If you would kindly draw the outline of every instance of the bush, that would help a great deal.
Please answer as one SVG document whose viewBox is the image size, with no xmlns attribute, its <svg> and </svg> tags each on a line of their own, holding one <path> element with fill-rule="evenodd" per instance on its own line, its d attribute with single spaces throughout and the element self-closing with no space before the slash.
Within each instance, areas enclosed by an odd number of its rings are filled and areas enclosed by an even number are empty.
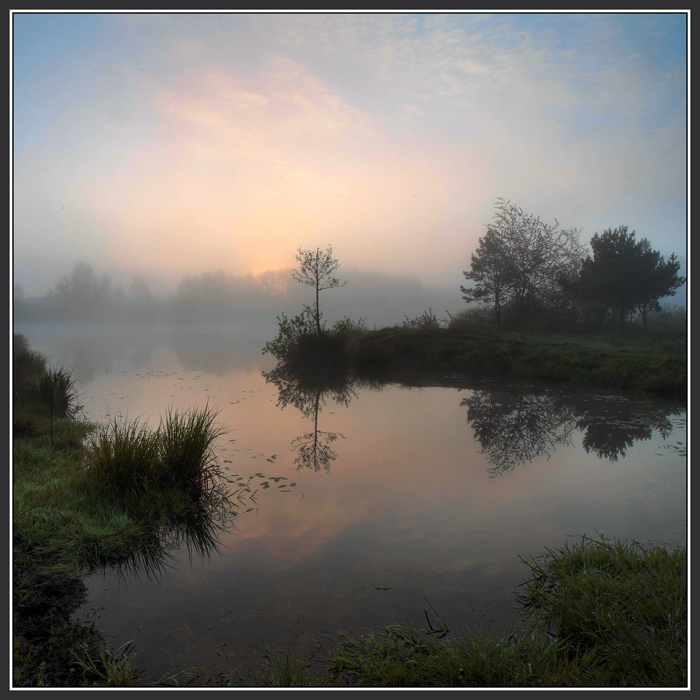
<svg viewBox="0 0 700 700">
<path fill-rule="evenodd" d="M 493 310 L 488 307 L 482 306 L 477 306 L 464 309 L 455 314 L 450 316 L 448 328 L 458 330 L 467 330 L 490 331 L 495 330 L 495 324 Z"/>
<path fill-rule="evenodd" d="M 315 325 L 311 309 L 305 305 L 303 312 L 289 319 L 284 313 L 277 317 L 279 324 L 278 335 L 274 340 L 266 342 L 262 354 L 270 353 L 281 363 L 293 363 L 300 358 L 300 346 L 305 338 L 316 334 Z"/>
<path fill-rule="evenodd" d="M 336 322 L 331 330 L 326 330 L 319 335 L 317 331 L 312 309 L 305 305 L 303 312 L 289 319 L 284 313 L 278 318 L 279 328 L 277 338 L 267 342 L 262 352 L 272 354 L 280 364 L 291 367 L 345 366 L 347 360 L 346 353 L 349 340 L 360 332 L 366 330 L 365 319 L 355 321 L 347 317 Z"/>
<path fill-rule="evenodd" d="M 366 319 L 362 318 L 356 321 L 347 316 L 335 322 L 333 326 L 332 333 L 345 339 L 348 340 L 360 332 L 367 330 Z"/>
<path fill-rule="evenodd" d="M 422 329 L 430 329 L 444 327 L 446 322 L 437 318 L 431 308 L 429 308 L 420 315 L 411 320 L 406 316 L 402 326 L 403 328 Z"/>
</svg>

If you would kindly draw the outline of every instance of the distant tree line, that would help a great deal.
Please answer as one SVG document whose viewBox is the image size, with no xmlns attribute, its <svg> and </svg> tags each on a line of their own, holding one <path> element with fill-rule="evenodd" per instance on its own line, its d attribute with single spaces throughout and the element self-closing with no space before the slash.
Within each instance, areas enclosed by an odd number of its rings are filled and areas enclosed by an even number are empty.
<svg viewBox="0 0 700 700">
<path fill-rule="evenodd" d="M 256 275 L 232 275 L 222 271 L 185 275 L 172 292 L 164 294 L 152 290 L 146 278 L 135 276 L 126 284 L 117 283 L 106 273 L 99 272 L 85 261 L 80 261 L 52 287 L 40 296 L 27 296 L 19 283 L 15 285 L 13 298 L 15 319 L 19 321 L 68 321 L 94 323 L 118 321 L 148 323 L 189 323 L 272 322 L 283 311 L 295 313 L 309 301 L 308 289 L 296 283 L 293 273 L 312 275 L 318 273 L 319 291 L 323 291 L 332 282 L 323 275 L 329 251 L 319 251 L 318 269 L 315 253 L 308 268 L 299 260 L 299 270 L 287 269 L 269 270 Z M 443 308 L 459 303 L 458 291 L 438 290 L 424 287 L 416 277 L 353 271 L 353 284 L 341 295 L 329 294 L 328 303 L 321 299 L 323 310 L 331 321 L 347 316 L 371 318 L 373 323 L 391 323 L 430 304 Z M 323 324 L 323 312 L 314 304 L 310 307 L 315 323 Z"/>
<path fill-rule="evenodd" d="M 471 304 L 474 315 L 490 322 L 497 330 L 534 328 L 552 329 L 585 325 L 598 327 L 613 326 L 623 330 L 638 313 L 646 330 L 649 311 L 661 311 L 660 300 L 674 295 L 686 278 L 679 276 L 680 263 L 674 253 L 667 261 L 645 238 L 637 240 L 635 232 L 624 226 L 595 234 L 590 242 L 591 253 L 586 254 L 577 229 L 561 230 L 558 223 L 548 224 L 500 197 L 496 203 L 494 220 L 471 257 L 471 268 L 462 274 L 473 285 L 460 287 L 464 300 Z"/>
<path fill-rule="evenodd" d="M 139 276 L 134 276 L 125 290 L 121 284 L 114 284 L 109 274 L 98 274 L 92 266 L 83 260 L 75 264 L 70 274 L 64 276 L 42 297 L 28 298 L 19 284 L 14 289 L 14 316 L 21 320 L 59 320 L 88 322 L 125 320 L 133 322 L 225 320 L 231 318 L 233 310 L 238 321 L 247 315 L 253 316 L 266 308 L 273 318 L 279 307 L 279 296 L 293 286 L 285 282 L 290 273 L 283 275 L 277 271 L 270 271 L 256 277 L 250 275 L 237 277 L 220 272 L 184 277 L 171 295 L 163 296 L 153 293 L 145 280 Z"/>
</svg>

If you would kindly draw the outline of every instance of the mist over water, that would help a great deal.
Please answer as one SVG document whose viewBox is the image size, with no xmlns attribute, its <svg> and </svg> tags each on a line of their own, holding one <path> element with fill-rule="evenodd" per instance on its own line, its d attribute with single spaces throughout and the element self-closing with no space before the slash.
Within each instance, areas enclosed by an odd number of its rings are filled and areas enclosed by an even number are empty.
<svg viewBox="0 0 700 700">
<path fill-rule="evenodd" d="M 219 271 L 196 275 L 184 274 L 176 288 L 157 292 L 158 280 L 139 277 L 128 278 L 123 272 L 101 272 L 82 260 L 59 278 L 53 286 L 35 295 L 28 295 L 20 283 L 15 279 L 14 315 L 17 322 L 42 321 L 62 321 L 74 323 L 177 324 L 195 324 L 199 323 L 256 325 L 266 329 L 281 313 L 298 314 L 303 305 L 313 303 L 312 291 L 294 281 L 291 268 L 267 271 L 255 276 L 236 276 Z M 339 273 L 347 285 L 339 289 L 326 290 L 321 294 L 320 305 L 324 320 L 330 324 L 343 317 L 364 318 L 369 327 L 399 324 L 407 317 L 412 319 L 430 308 L 443 320 L 465 306 L 459 291 L 459 280 L 454 280 L 450 286 L 424 286 L 416 276 L 383 274 L 347 269 L 341 265 Z"/>
<path fill-rule="evenodd" d="M 443 377 L 443 386 L 416 387 L 345 379 L 316 381 L 275 374 L 274 360 L 259 353 L 276 324 L 164 326 L 17 324 L 32 346 L 74 370 L 87 419 L 104 422 L 141 416 L 155 425 L 167 407 L 213 406 L 228 433 L 219 440 L 220 462 L 234 490 L 244 486 L 235 523 L 209 558 L 189 554 L 185 542 L 156 578 L 127 572 L 107 572 L 89 578 L 89 602 L 80 612 L 96 622 L 114 648 L 133 638 L 140 661 L 153 677 L 199 664 L 220 672 L 259 664 L 266 649 L 283 653 L 291 640 L 292 649 L 324 656 L 342 629 L 352 632 L 408 621 L 421 628 L 429 602 L 456 632 L 460 625 L 497 627 L 517 618 L 515 595 L 527 572 L 518 556 L 530 557 L 584 534 L 669 544 L 686 544 L 686 407 L 676 402 L 472 377 Z"/>
</svg>

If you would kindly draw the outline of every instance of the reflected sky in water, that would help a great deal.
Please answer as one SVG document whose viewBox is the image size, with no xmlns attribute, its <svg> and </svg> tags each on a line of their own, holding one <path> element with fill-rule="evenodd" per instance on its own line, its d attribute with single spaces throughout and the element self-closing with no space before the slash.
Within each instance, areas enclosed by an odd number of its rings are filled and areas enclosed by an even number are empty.
<svg viewBox="0 0 700 700">
<path fill-rule="evenodd" d="M 352 632 L 407 620 L 422 627 L 428 600 L 452 627 L 503 624 L 514 618 L 516 587 L 528 574 L 521 560 L 585 534 L 685 545 L 686 507 L 685 409 L 678 403 L 636 397 L 574 392 L 569 388 L 453 378 L 454 387 L 383 386 L 334 378 L 317 382 L 273 375 L 274 363 L 259 354 L 266 338 L 252 329 L 140 329 L 74 330 L 22 327 L 31 345 L 74 369 L 88 419 L 103 421 L 116 417 L 148 416 L 155 424 L 167 407 L 218 406 L 219 420 L 230 430 L 220 441 L 220 461 L 231 478 L 250 487 L 231 532 L 222 535 L 220 553 L 203 560 L 183 554 L 177 567 L 169 569 L 158 584 L 110 574 L 89 580 L 90 604 L 85 608 L 115 646 L 132 639 L 150 676 L 198 665 L 224 671 L 259 661 L 266 648 L 283 651 L 291 638 L 293 648 L 324 656 L 341 628 Z"/>
</svg>

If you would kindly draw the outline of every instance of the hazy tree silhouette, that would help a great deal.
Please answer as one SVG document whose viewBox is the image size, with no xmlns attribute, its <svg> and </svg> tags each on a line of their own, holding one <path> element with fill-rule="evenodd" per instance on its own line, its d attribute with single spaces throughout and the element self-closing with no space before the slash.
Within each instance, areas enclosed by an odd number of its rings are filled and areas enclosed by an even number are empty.
<svg viewBox="0 0 700 700">
<path fill-rule="evenodd" d="M 495 207 L 494 223 L 489 225 L 485 236 L 479 239 L 479 246 L 471 258 L 471 269 L 463 272 L 466 279 L 475 283 L 472 288 L 460 287 L 465 301 L 492 304 L 497 329 L 501 327 L 503 310 L 508 309 L 517 326 L 537 310 L 544 308 L 551 309 L 561 305 L 568 297 L 563 283 L 578 273 L 583 255 L 583 248 L 579 242 L 577 229 L 561 230 L 557 221 L 554 225 L 542 222 L 539 217 L 525 213 L 520 207 L 498 197 Z"/>
<path fill-rule="evenodd" d="M 311 311 L 318 335 L 322 335 L 321 314 L 319 304 L 319 295 L 321 291 L 344 286 L 347 282 L 333 276 L 334 271 L 339 267 L 338 261 L 332 257 L 332 246 L 330 244 L 324 252 L 317 247 L 315 251 L 299 248 L 295 256 L 299 267 L 292 272 L 292 277 L 299 282 L 314 289 L 315 293 L 315 304 Z"/>
<path fill-rule="evenodd" d="M 652 249 L 648 239 L 635 240 L 635 231 L 629 232 L 626 225 L 613 230 L 608 229 L 600 236 L 597 232 L 591 240 L 592 255 L 584 260 L 580 273 L 578 295 L 598 315 L 598 321 L 601 326 L 609 315 L 616 313 L 619 329 L 624 328 L 628 319 L 638 310 L 642 318 L 643 326 L 646 330 L 648 311 L 660 311 L 659 299 L 669 296 L 674 296 L 678 288 L 685 282 L 685 278 L 679 276 L 680 263 L 673 253 L 668 261 L 657 251 Z"/>
</svg>

